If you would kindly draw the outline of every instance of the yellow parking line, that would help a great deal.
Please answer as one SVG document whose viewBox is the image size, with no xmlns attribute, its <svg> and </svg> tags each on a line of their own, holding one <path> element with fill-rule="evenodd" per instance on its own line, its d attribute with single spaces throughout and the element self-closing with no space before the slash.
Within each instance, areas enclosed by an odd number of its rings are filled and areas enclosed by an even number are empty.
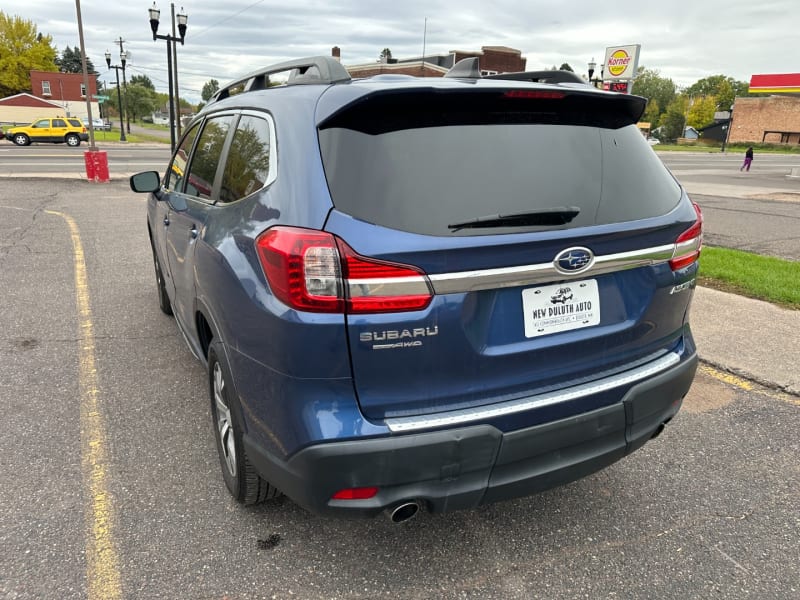
<svg viewBox="0 0 800 600">
<path fill-rule="evenodd" d="M 720 381 L 746 391 L 755 391 L 774 399 L 800 407 L 800 399 L 796 396 L 783 392 L 772 390 L 762 386 L 758 385 L 729 373 L 724 372 L 714 368 L 709 365 L 703 364 L 698 368 L 700 372 Z"/>
<path fill-rule="evenodd" d="M 47 210 L 48 214 L 59 216 L 65 220 L 69 227 L 72 239 L 76 293 L 80 335 L 79 368 L 81 444 L 81 460 L 84 483 L 89 493 L 90 501 L 86 508 L 87 534 L 86 538 L 87 588 L 88 600 L 113 600 L 121 598 L 121 588 L 117 554 L 113 538 L 114 513 L 111 498 L 107 484 L 108 456 L 104 420 L 99 408 L 100 398 L 99 383 L 95 358 L 95 343 L 84 252 L 77 223 L 68 215 L 60 212 Z"/>
<path fill-rule="evenodd" d="M 698 368 L 701 372 L 723 382 L 747 391 L 751 391 L 755 388 L 752 383 L 744 379 L 738 377 L 732 374 L 720 371 L 708 365 L 702 365 Z"/>
</svg>

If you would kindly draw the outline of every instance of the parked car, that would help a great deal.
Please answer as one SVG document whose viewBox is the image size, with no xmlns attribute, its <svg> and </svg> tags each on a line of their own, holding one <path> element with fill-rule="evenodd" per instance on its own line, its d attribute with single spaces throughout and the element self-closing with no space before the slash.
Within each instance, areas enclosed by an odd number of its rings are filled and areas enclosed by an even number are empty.
<svg viewBox="0 0 800 600">
<path fill-rule="evenodd" d="M 702 240 L 702 213 L 649 147 L 636 126 L 646 104 L 642 97 L 598 91 L 570 73 L 548 71 L 481 77 L 475 62 L 460 63 L 443 79 L 387 76 L 353 80 L 337 61 L 318 56 L 268 67 L 223 86 L 187 128 L 164 174 L 146 171 L 130 178 L 133 191 L 148 193 L 147 217 L 160 309 L 174 316 L 191 350 L 207 366 L 210 407 L 223 479 L 235 499 L 248 505 L 283 493 L 308 510 L 322 515 L 371 516 L 387 510 L 396 522 L 412 517 L 422 505 L 432 512 L 463 509 L 530 494 L 582 477 L 617 461 L 656 436 L 679 409 L 696 371 L 697 354 L 688 320 Z M 269 87 L 272 76 L 289 70 L 288 84 Z"/>
<path fill-rule="evenodd" d="M 0 129 L 0 140 L 4 139 L 5 137 L 5 133 L 1 127 Z"/>
<path fill-rule="evenodd" d="M 93 118 L 92 122 L 94 130 L 105 131 L 111 131 L 111 124 L 108 122 L 100 118 Z M 85 128 L 89 127 L 89 118 L 82 118 L 81 120 Z"/>
<path fill-rule="evenodd" d="M 79 119 L 71 117 L 40 118 L 29 125 L 7 128 L 7 138 L 18 146 L 26 146 L 34 142 L 65 143 L 69 146 L 78 147 L 82 141 L 88 141 L 88 132 Z"/>
</svg>

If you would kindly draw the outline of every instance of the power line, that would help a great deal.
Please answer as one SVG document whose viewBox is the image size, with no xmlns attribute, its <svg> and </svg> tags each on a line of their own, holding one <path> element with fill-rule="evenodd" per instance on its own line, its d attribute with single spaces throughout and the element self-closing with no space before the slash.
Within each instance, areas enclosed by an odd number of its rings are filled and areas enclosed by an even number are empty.
<svg viewBox="0 0 800 600">
<path fill-rule="evenodd" d="M 266 0 L 259 0 L 239 11 L 238 12 L 227 17 L 218 22 L 211 25 L 205 29 L 194 35 L 200 36 L 215 27 L 222 24 L 256 6 L 264 2 Z"/>
</svg>

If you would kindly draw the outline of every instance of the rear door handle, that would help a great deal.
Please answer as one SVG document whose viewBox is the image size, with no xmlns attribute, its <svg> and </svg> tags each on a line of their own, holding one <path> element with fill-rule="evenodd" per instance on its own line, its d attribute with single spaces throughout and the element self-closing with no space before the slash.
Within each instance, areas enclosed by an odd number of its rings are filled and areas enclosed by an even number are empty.
<svg viewBox="0 0 800 600">
<path fill-rule="evenodd" d="M 196 239 L 198 235 L 198 231 L 195 225 L 193 224 L 190 230 L 190 234 L 193 239 Z"/>
<path fill-rule="evenodd" d="M 170 221 L 168 216 L 165 216 L 163 220 L 163 222 L 165 226 L 169 226 L 170 225 Z"/>
</svg>

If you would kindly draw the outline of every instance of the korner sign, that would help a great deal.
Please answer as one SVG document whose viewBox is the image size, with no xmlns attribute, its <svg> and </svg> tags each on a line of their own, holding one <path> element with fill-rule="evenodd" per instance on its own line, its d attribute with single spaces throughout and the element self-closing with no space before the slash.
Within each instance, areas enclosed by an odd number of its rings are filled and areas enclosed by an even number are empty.
<svg viewBox="0 0 800 600">
<path fill-rule="evenodd" d="M 635 78 L 638 67 L 639 56 L 641 45 L 616 46 L 607 48 L 605 56 L 603 80 L 608 81 L 631 80 Z"/>
</svg>

